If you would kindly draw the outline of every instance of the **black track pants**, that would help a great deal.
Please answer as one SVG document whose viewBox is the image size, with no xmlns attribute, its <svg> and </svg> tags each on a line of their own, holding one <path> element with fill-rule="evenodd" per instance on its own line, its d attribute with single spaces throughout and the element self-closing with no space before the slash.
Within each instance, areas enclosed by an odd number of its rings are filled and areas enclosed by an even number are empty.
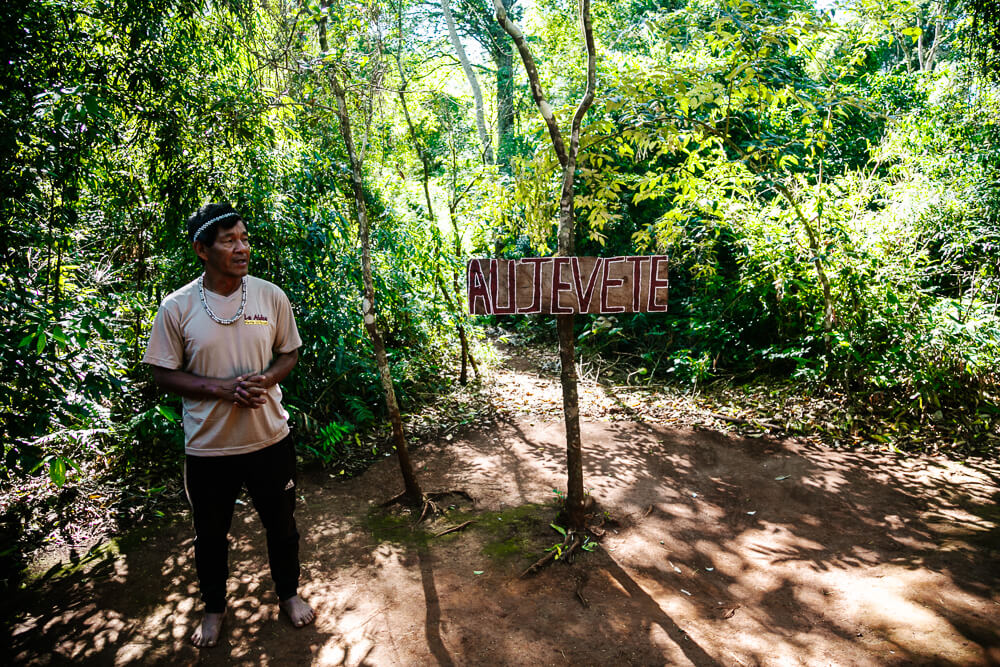
<svg viewBox="0 0 1000 667">
<path fill-rule="evenodd" d="M 298 553 L 299 536 L 293 514 L 296 489 L 296 470 L 293 438 L 289 436 L 279 442 L 253 453 L 213 457 L 186 456 L 185 487 L 194 518 L 196 567 L 206 613 L 217 613 L 225 610 L 225 594 L 228 569 L 229 533 L 236 499 L 244 484 L 265 529 L 270 570 L 280 601 L 296 595 L 300 571 Z"/>
</svg>

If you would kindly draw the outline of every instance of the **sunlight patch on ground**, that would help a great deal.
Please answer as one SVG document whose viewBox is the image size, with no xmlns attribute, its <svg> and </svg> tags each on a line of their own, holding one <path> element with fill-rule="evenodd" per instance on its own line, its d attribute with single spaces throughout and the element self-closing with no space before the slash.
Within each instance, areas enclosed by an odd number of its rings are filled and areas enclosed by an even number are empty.
<svg viewBox="0 0 1000 667">
<path fill-rule="evenodd" d="M 968 643 L 962 642 L 949 621 L 933 609 L 936 600 L 923 598 L 919 593 L 924 590 L 931 591 L 936 598 L 941 590 L 950 586 L 939 575 L 922 570 L 910 570 L 894 567 L 882 567 L 875 576 L 865 576 L 857 571 L 838 573 L 831 576 L 830 581 L 835 583 L 841 598 L 841 606 L 844 618 L 863 618 L 873 632 L 897 645 L 907 646 L 909 651 L 946 661 L 955 656 L 967 655 Z M 854 627 L 844 627 L 845 631 L 865 632 Z"/>
</svg>

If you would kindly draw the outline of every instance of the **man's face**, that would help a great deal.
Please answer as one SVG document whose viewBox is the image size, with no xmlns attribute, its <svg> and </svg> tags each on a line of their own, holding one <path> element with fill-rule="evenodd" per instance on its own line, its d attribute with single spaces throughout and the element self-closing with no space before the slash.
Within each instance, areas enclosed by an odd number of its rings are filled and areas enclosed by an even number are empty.
<svg viewBox="0 0 1000 667">
<path fill-rule="evenodd" d="M 248 234 L 242 219 L 231 228 L 218 230 L 215 241 L 210 247 L 199 242 L 195 244 L 196 251 L 199 257 L 204 260 L 206 270 L 223 276 L 242 277 L 248 274 L 249 246 Z"/>
</svg>

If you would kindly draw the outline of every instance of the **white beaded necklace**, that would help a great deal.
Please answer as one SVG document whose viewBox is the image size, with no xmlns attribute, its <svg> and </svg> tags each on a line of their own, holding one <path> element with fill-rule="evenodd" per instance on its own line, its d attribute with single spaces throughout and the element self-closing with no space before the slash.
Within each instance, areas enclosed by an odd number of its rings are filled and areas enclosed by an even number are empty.
<svg viewBox="0 0 1000 667">
<path fill-rule="evenodd" d="M 198 279 L 198 286 L 200 299 L 207 313 L 212 320 L 221 325 L 230 325 L 238 321 L 243 314 L 247 299 L 247 280 L 246 276 L 242 277 L 241 284 L 242 297 L 241 298 L 241 304 L 238 311 L 232 318 L 224 319 L 217 316 L 208 305 L 203 284 L 205 275 L 203 274 Z"/>
</svg>

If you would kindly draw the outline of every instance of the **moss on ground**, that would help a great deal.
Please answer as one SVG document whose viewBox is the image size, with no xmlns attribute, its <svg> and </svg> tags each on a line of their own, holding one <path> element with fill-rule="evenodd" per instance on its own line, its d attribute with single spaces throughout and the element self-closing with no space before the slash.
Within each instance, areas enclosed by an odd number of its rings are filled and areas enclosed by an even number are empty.
<svg viewBox="0 0 1000 667">
<path fill-rule="evenodd" d="M 413 513 L 399 514 L 377 507 L 370 508 L 363 520 L 364 527 L 376 541 L 421 548 L 427 547 L 431 542 L 440 543 L 461 539 L 463 532 L 476 532 L 482 543 L 481 551 L 484 555 L 494 560 L 535 559 L 539 558 L 546 547 L 558 540 L 559 536 L 550 526 L 557 510 L 549 505 L 530 503 L 500 511 L 475 511 L 453 507 L 435 520 L 416 525 Z M 436 538 L 434 534 L 467 521 L 474 522 L 465 531 L 452 533 Z"/>
<path fill-rule="evenodd" d="M 497 512 L 485 512 L 480 514 L 477 523 L 477 528 L 485 534 L 482 549 L 483 554 L 492 559 L 499 560 L 506 560 L 518 558 L 537 559 L 548 544 L 549 534 L 559 537 L 549 526 L 556 511 L 551 507 L 537 504 L 528 504 Z"/>
<path fill-rule="evenodd" d="M 410 514 L 397 514 L 377 506 L 372 506 L 363 519 L 363 526 L 377 542 L 387 542 L 401 546 L 426 547 L 432 535 L 426 528 L 425 524 L 414 524 L 415 518 Z"/>
</svg>

